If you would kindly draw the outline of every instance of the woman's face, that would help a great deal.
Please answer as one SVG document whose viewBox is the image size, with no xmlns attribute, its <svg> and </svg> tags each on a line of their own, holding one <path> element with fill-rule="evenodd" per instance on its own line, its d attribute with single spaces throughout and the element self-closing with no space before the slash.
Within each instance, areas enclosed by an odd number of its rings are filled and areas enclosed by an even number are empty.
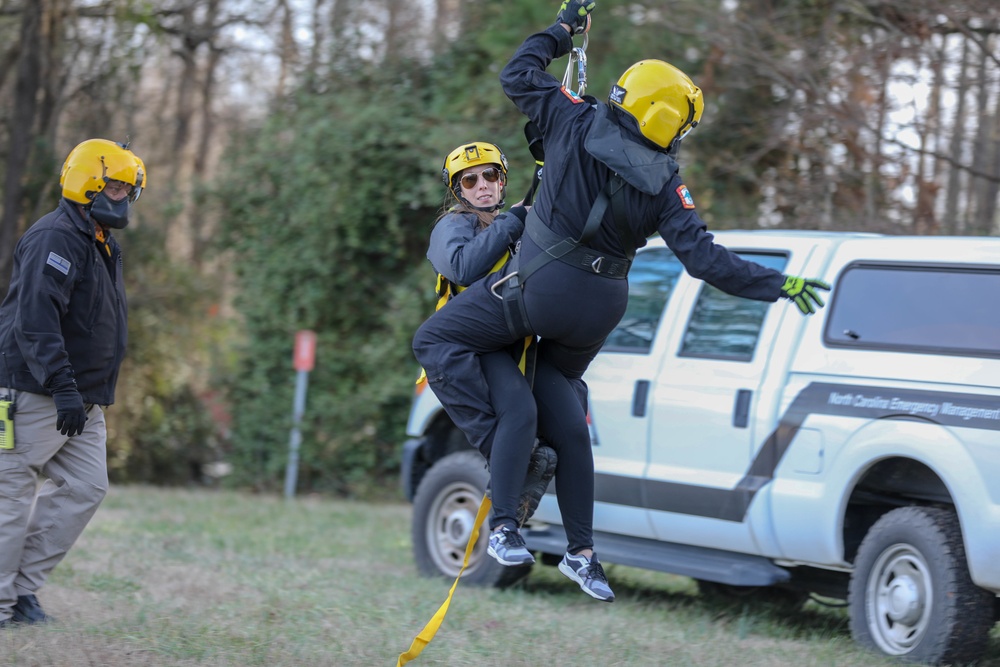
<svg viewBox="0 0 1000 667">
<path fill-rule="evenodd" d="M 461 191 L 464 198 L 474 206 L 482 208 L 489 208 L 499 204 L 502 187 L 502 173 L 497 166 L 490 164 L 467 168 L 460 173 L 459 179 Z"/>
</svg>

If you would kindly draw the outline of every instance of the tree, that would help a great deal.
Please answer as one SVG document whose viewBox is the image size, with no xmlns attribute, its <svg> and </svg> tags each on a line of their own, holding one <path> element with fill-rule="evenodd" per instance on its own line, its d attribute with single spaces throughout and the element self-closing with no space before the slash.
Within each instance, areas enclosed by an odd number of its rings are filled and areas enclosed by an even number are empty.
<svg viewBox="0 0 1000 667">
<path fill-rule="evenodd" d="M 12 253 L 21 215 L 25 173 L 35 132 L 35 114 L 37 106 L 37 93 L 41 71 L 41 47 L 40 30 L 47 3 L 40 0 L 35 3 L 29 3 L 22 15 L 20 39 L 20 53 L 18 57 L 13 113 L 11 117 L 11 125 L 21 131 L 11 132 L 4 182 L 4 205 L 0 225 L 0 288 L 5 294 L 9 283 L 12 264 Z"/>
</svg>

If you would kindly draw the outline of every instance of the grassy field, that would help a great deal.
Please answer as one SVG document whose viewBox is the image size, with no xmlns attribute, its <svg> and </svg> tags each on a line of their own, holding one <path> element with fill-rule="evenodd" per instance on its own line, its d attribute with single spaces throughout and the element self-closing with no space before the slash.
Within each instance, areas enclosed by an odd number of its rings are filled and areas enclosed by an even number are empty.
<svg viewBox="0 0 1000 667">
<path fill-rule="evenodd" d="M 252 666 L 283 667 L 396 665 L 396 660 L 444 600 L 451 582 L 418 577 L 410 559 L 409 504 L 366 504 L 310 498 L 287 502 L 281 498 L 237 493 L 114 487 L 90 527 L 38 596 L 47 611 L 58 619 L 57 625 L 0 630 L 0 654 L 8 666 Z M 691 580 L 610 565 L 607 572 L 619 599 L 611 605 L 591 600 L 553 568 L 537 566 L 525 584 L 507 592 L 459 585 L 441 631 L 412 665 L 491 666 L 731 666 L 884 666 L 893 664 L 854 647 L 843 611 L 809 603 L 803 612 L 791 615 L 757 605 L 719 603 L 700 598 Z M 995 633 L 985 665 L 1000 666 L 1000 633 Z"/>
</svg>

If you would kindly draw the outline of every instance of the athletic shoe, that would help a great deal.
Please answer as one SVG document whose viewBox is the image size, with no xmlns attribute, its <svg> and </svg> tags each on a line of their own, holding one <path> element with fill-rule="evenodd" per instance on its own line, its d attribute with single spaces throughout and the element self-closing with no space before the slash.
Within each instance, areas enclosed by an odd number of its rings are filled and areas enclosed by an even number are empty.
<svg viewBox="0 0 1000 667">
<path fill-rule="evenodd" d="M 602 566 L 595 555 L 589 559 L 583 555 L 572 555 L 567 552 L 558 567 L 560 571 L 569 578 L 579 584 L 582 590 L 593 598 L 603 601 L 614 602 L 614 594 L 610 588 Z"/>
<path fill-rule="evenodd" d="M 512 531 L 507 526 L 503 526 L 490 534 L 487 552 L 501 564 L 507 566 L 522 566 L 534 564 L 535 560 L 527 549 L 523 537 L 516 531 Z"/>
</svg>

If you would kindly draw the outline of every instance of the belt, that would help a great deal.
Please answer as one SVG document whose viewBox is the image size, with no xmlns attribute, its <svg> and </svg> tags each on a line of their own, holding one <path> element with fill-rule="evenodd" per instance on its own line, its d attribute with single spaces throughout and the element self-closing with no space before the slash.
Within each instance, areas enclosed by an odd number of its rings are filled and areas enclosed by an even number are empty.
<svg viewBox="0 0 1000 667">
<path fill-rule="evenodd" d="M 559 261 L 579 269 L 605 277 L 615 279 L 623 279 L 627 277 L 631 262 L 624 258 L 605 255 L 586 247 L 579 247 L 558 258 Z"/>
<path fill-rule="evenodd" d="M 632 261 L 624 258 L 599 252 L 585 246 L 579 246 L 552 258 L 578 269 L 590 273 L 613 279 L 626 279 Z M 554 233 L 531 211 L 526 222 L 525 230 L 528 235 L 544 252 L 565 240 Z"/>
</svg>

